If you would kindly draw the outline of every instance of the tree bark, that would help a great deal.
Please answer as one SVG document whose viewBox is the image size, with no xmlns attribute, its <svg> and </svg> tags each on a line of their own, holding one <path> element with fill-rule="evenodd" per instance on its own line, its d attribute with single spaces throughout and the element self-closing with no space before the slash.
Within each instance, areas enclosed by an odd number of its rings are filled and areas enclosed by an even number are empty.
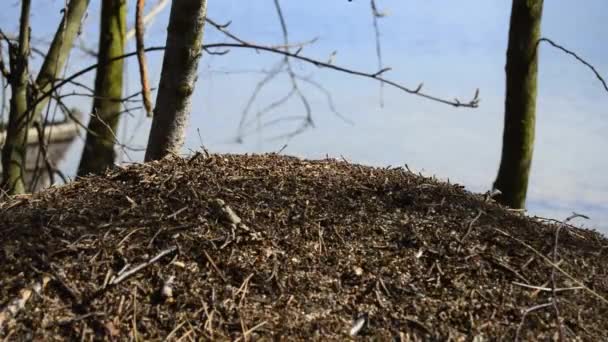
<svg viewBox="0 0 608 342">
<path fill-rule="evenodd" d="M 64 67 L 75 39 L 78 35 L 80 31 L 82 21 L 89 4 L 90 0 L 70 0 L 67 9 L 67 13 L 65 13 L 56 32 L 50 47 L 46 55 L 39 73 L 36 79 L 37 94 L 44 94 L 50 90 L 59 73 Z M 40 120 L 40 114 L 49 101 L 48 97 L 37 104 L 34 113 L 35 120 Z"/>
<path fill-rule="evenodd" d="M 513 0 L 510 25 L 506 67 L 506 89 L 505 112 L 502 154 L 498 175 L 493 187 L 502 193 L 496 197 L 499 202 L 513 208 L 524 208 L 533 153 L 535 129 L 538 58 L 537 46 L 540 37 L 543 0 Z"/>
<path fill-rule="evenodd" d="M 28 110 L 28 61 L 30 46 L 30 16 L 31 0 L 22 0 L 19 40 L 18 45 L 9 44 L 10 66 L 11 70 L 9 80 L 11 87 L 11 94 L 9 118 L 6 141 L 2 151 L 3 181 L 3 189 L 10 195 L 24 193 L 26 188 L 24 179 L 25 171 L 27 145 L 27 136 L 28 130 L 31 125 L 32 112 Z"/>
<path fill-rule="evenodd" d="M 126 0 L 103 0 L 101 6 L 101 22 L 98 55 L 98 64 L 95 83 L 95 98 L 93 103 L 92 116 L 88 126 L 86 141 L 77 175 L 81 176 L 91 173 L 100 174 L 113 165 L 116 154 L 114 148 L 116 137 L 115 133 L 118 126 L 121 108 L 121 102 L 123 83 L 123 59 L 116 60 L 108 63 L 111 59 L 124 54 L 126 38 Z"/>
<path fill-rule="evenodd" d="M 152 125 L 144 161 L 158 160 L 171 153 L 178 153 L 183 145 L 185 132 L 191 108 L 191 98 L 197 78 L 198 63 L 203 51 L 202 46 L 207 4 L 207 0 L 173 0 L 167 33 L 166 47 Z"/>
<path fill-rule="evenodd" d="M 20 109 L 21 106 L 33 103 L 35 97 L 49 91 L 57 75 L 63 68 L 70 52 L 74 41 L 79 32 L 82 19 L 90 0 L 71 0 L 54 37 L 37 78 L 34 88 L 29 99 L 27 93 L 27 67 L 25 67 L 25 76 L 20 72 L 14 73 L 13 78 L 18 90 L 12 89 L 12 93 L 15 94 L 15 105 L 11 104 L 11 110 L 14 118 L 12 127 L 10 123 L 10 116 L 7 131 L 6 143 L 3 149 L 3 184 L 10 193 L 23 193 L 26 189 L 23 179 L 23 168 L 26 162 L 27 154 L 27 133 L 35 120 L 42 121 L 40 114 L 50 99 L 45 98 L 26 114 L 26 109 Z M 31 0 L 22 2 L 22 6 L 30 5 Z M 20 31 L 23 31 L 23 12 Z M 25 51 L 29 50 L 29 33 L 28 36 L 28 46 Z M 21 40 L 24 32 L 20 32 Z"/>
</svg>

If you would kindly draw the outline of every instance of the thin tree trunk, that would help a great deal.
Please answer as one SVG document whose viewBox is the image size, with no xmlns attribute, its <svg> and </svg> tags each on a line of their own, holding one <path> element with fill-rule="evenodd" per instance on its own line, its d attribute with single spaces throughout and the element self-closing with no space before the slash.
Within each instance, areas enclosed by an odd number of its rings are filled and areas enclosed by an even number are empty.
<svg viewBox="0 0 608 342">
<path fill-rule="evenodd" d="M 171 10 L 167 35 L 166 46 L 161 76 L 152 125 L 144 161 L 158 160 L 171 153 L 178 153 L 183 145 L 185 131 L 189 118 L 191 107 L 191 98 L 197 77 L 198 62 L 202 53 L 202 46 L 207 4 L 207 0 L 173 0 Z"/>
<path fill-rule="evenodd" d="M 498 201 L 513 208 L 524 208 L 533 153 L 535 129 L 535 122 L 538 60 L 537 45 L 540 37 L 543 0 L 513 0 L 507 53 L 506 74 L 506 89 L 505 112 L 502 154 L 500 166 L 497 178 L 493 187 L 502 193 L 497 197 Z"/>
<path fill-rule="evenodd" d="M 20 113 L 14 112 L 13 116 L 20 114 L 23 120 L 13 120 L 13 126 L 9 126 L 7 130 L 7 141 L 3 150 L 3 174 L 5 186 L 12 193 L 20 193 L 25 191 L 22 172 L 27 156 L 27 133 L 33 122 L 37 120 L 41 121 L 40 114 L 48 102 L 48 98 L 44 99 L 25 115 L 25 110 L 16 109 L 24 104 L 28 105 L 27 96 L 26 92 L 27 68 L 25 68 L 26 74 L 14 73 L 14 80 L 18 83 L 22 83 L 17 88 L 21 89 L 22 84 L 24 92 L 12 90 L 15 95 L 15 106 L 10 105 Z M 71 0 L 54 37 L 37 78 L 33 92 L 30 100 L 33 101 L 36 95 L 48 92 L 58 73 L 64 66 L 75 39 L 79 32 L 82 19 L 90 0 Z M 22 2 L 23 6 L 30 5 L 31 0 Z M 25 77 L 25 81 L 20 81 L 21 77 Z M 21 30 L 23 30 L 23 16 Z M 24 35 L 20 32 L 20 39 Z M 26 50 L 29 50 L 29 42 Z"/>
<path fill-rule="evenodd" d="M 77 175 L 81 176 L 91 173 L 101 173 L 113 165 L 115 158 L 114 144 L 116 137 L 115 133 L 118 126 L 121 107 L 121 101 L 123 82 L 123 59 L 118 60 L 108 63 L 110 59 L 124 54 L 126 38 L 126 0 L 103 0 L 101 6 L 101 21 L 98 56 L 98 65 L 95 83 L 95 97 L 93 105 L 92 116 L 88 126 L 86 141 Z"/>
<path fill-rule="evenodd" d="M 31 111 L 28 111 L 28 58 L 30 47 L 30 12 L 31 0 L 22 0 L 19 40 L 18 45 L 9 44 L 10 65 L 11 69 L 10 76 L 11 93 L 10 108 L 7 136 L 2 153 L 3 175 L 3 189 L 10 194 L 19 194 L 25 192 L 25 184 L 24 180 L 27 148 L 27 135 L 31 122 Z"/>
<path fill-rule="evenodd" d="M 70 0 L 67 9 L 67 13 L 65 13 L 60 23 L 36 80 L 37 94 L 43 94 L 49 91 L 60 72 L 64 67 L 75 39 L 80 32 L 81 24 L 89 4 L 90 0 Z M 35 120 L 40 120 L 40 114 L 50 99 L 47 97 L 37 104 L 34 113 Z"/>
</svg>

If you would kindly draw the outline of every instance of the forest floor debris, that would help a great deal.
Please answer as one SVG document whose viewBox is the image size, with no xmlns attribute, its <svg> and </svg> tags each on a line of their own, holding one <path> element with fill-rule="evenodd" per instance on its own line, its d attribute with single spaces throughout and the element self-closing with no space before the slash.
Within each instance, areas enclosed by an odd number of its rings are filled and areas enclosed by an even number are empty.
<svg viewBox="0 0 608 342">
<path fill-rule="evenodd" d="M 329 159 L 314 161 L 276 155 L 205 155 L 198 153 L 188 158 L 170 157 L 162 161 L 117 168 L 101 176 L 92 176 L 32 195 L 19 196 L 0 203 L 0 337 L 9 340 L 139 339 L 144 340 L 252 340 L 282 338 L 293 340 L 337 340 L 378 338 L 382 340 L 544 340 L 558 338 L 596 341 L 608 339 L 608 239 L 596 232 L 527 217 L 497 205 L 487 196 L 468 193 L 462 187 L 413 174 L 402 168 L 372 168 Z"/>
</svg>

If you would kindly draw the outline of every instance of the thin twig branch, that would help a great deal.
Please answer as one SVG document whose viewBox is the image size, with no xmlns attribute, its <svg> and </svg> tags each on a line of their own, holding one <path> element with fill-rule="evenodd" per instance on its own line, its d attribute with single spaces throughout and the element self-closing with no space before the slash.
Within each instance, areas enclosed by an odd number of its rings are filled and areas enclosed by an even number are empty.
<svg viewBox="0 0 608 342">
<path fill-rule="evenodd" d="M 297 81 L 295 73 L 293 70 L 289 57 L 285 54 L 284 61 L 287 73 L 289 77 L 292 88 L 300 100 L 305 110 L 306 116 L 303 125 L 303 130 L 313 125 L 314 125 L 312 117 L 312 110 L 308 100 L 301 90 Z M 279 20 L 283 37 L 283 42 L 285 46 L 284 51 L 289 52 L 289 47 L 288 49 L 289 42 L 287 24 L 280 5 L 279 0 L 274 0 L 275 9 Z M 292 133 L 294 137 L 300 132 L 300 128 Z M 301 48 L 295 53 L 298 54 Z"/>
<path fill-rule="evenodd" d="M 604 89 L 608 92 L 608 86 L 606 82 L 593 65 L 592 65 L 580 57 L 574 52 L 556 43 L 550 39 L 544 37 L 539 40 L 537 45 L 544 41 L 548 43 L 554 47 L 572 56 L 591 70 L 599 81 L 601 82 Z"/>
<path fill-rule="evenodd" d="M 378 19 L 384 17 L 384 14 L 380 13 L 377 8 L 376 0 L 370 0 L 373 22 L 373 26 L 375 34 L 376 55 L 378 64 L 378 69 L 382 70 L 383 68 L 382 55 L 380 39 L 380 32 L 378 23 Z M 380 83 L 380 106 L 383 107 L 384 105 L 383 91 L 384 83 Z"/>
<path fill-rule="evenodd" d="M 558 335 L 560 341 L 564 341 L 565 337 L 565 333 L 561 316 L 558 304 L 556 288 L 557 290 L 556 272 L 555 268 L 551 268 L 551 283 L 552 295 L 551 300 L 554 311 L 555 312 L 558 329 Z M 552 258 L 554 264 L 558 264 L 558 239 L 559 233 L 563 226 L 564 225 L 558 225 L 556 229 L 554 242 L 554 246 Z"/>
<path fill-rule="evenodd" d="M 407 93 L 425 98 L 432 101 L 449 105 L 456 107 L 477 108 L 479 104 L 479 91 L 477 90 L 473 99 L 467 102 L 462 102 L 458 99 L 452 100 L 448 100 L 421 92 L 421 87 L 414 89 L 409 88 L 399 83 L 382 77 L 377 73 L 372 73 L 360 71 L 327 63 L 310 57 L 303 56 L 298 54 L 261 45 L 229 43 L 213 43 L 203 45 L 203 49 L 228 48 L 240 48 L 257 50 L 285 56 L 312 64 L 318 67 L 374 80 L 385 83 L 395 88 Z M 71 82 L 75 79 L 98 68 L 97 62 L 85 68 L 60 81 L 56 84 L 48 91 L 40 95 L 30 105 L 32 108 L 46 98 L 51 96 L 56 90 Z M 137 52 L 132 52 L 109 59 L 106 63 L 110 63 L 118 60 L 136 56 Z M 165 46 L 157 46 L 144 49 L 145 52 L 163 51 Z"/>
<path fill-rule="evenodd" d="M 231 23 L 230 21 L 225 24 L 220 24 L 212 19 L 207 17 L 206 22 L 225 35 L 230 38 L 237 42 L 247 45 L 251 45 L 252 43 L 242 39 L 238 37 L 232 33 L 227 29 Z M 286 44 L 287 45 L 267 45 L 270 47 L 275 49 L 296 48 L 302 48 L 305 46 L 313 44 L 320 38 L 314 37 L 306 41 Z"/>
<path fill-rule="evenodd" d="M 435 96 L 421 92 L 421 87 L 415 89 L 409 88 L 394 81 L 381 77 L 381 72 L 369 73 L 343 67 L 328 63 L 312 58 L 289 52 L 260 45 L 225 43 L 203 45 L 206 49 L 217 48 L 246 48 L 258 50 L 286 56 L 303 61 L 321 68 L 325 68 L 340 72 L 365 78 L 369 78 L 384 83 L 407 93 L 425 98 L 432 101 L 458 107 L 477 108 L 480 100 L 478 96 L 478 90 L 475 95 L 469 102 L 463 102 L 459 100 L 448 100 Z"/>
<path fill-rule="evenodd" d="M 517 328 L 514 340 L 516 341 L 520 341 L 520 336 L 525 320 L 525 319 L 529 313 L 551 306 L 553 304 L 550 302 L 542 304 L 540 304 L 529 308 L 523 311 L 520 323 Z"/>
<path fill-rule="evenodd" d="M 144 27 L 148 27 L 159 13 L 164 9 L 169 2 L 169 0 L 158 0 L 157 2 L 149 11 L 143 18 L 143 23 Z M 87 46 L 85 40 L 81 39 L 80 38 L 77 48 L 86 54 L 91 57 L 97 58 L 98 54 L 96 50 Z M 132 27 L 127 31 L 125 36 L 125 40 L 128 41 L 134 38 L 136 34 L 136 28 Z"/>
<path fill-rule="evenodd" d="M 147 267 L 158 261 L 165 256 L 172 253 L 177 251 L 177 246 L 173 246 L 160 252 L 155 256 L 147 261 L 140 264 L 131 268 L 125 270 L 114 278 L 111 279 L 108 285 L 116 285 L 133 275 Z"/>
<path fill-rule="evenodd" d="M 146 26 L 150 24 L 154 19 L 166 6 L 169 2 L 168 0 L 159 0 L 150 10 L 145 16 L 144 16 L 142 21 L 144 26 Z M 131 39 L 135 36 L 136 32 L 136 27 L 129 29 L 126 34 L 126 39 L 127 41 Z"/>
<path fill-rule="evenodd" d="M 145 3 L 145 0 L 137 0 L 136 13 L 136 42 L 137 56 L 140 73 L 140 81 L 142 89 L 142 100 L 148 117 L 152 117 L 152 106 L 150 88 L 148 78 L 148 73 L 145 54 L 144 51 L 145 48 L 144 43 L 144 21 L 142 17 Z"/>
</svg>

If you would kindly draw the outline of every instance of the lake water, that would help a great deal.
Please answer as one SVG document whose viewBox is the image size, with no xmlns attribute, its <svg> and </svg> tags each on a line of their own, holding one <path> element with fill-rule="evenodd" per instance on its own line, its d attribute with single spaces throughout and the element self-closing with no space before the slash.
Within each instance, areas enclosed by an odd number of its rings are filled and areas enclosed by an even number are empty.
<svg viewBox="0 0 608 342">
<path fill-rule="evenodd" d="M 393 68 L 384 76 L 412 88 L 424 81 L 424 91 L 444 98 L 468 100 L 479 87 L 481 102 L 478 109 L 455 108 L 432 102 L 388 87 L 384 87 L 384 107 L 379 106 L 379 88 L 377 82 L 297 63 L 293 65 L 298 74 L 322 84 L 332 95 L 337 111 L 352 123 L 338 117 L 329 109 L 325 94 L 309 84 L 300 85 L 312 105 L 315 127 L 289 139 L 271 139 L 295 128 L 299 122 L 286 122 L 250 136 L 241 145 L 234 142 L 241 113 L 257 83 L 264 76 L 259 70 L 270 70 L 281 58 L 250 51 L 233 50 L 226 56 L 204 55 L 194 98 L 191 121 L 184 151 L 199 149 L 201 143 L 213 152 L 261 153 L 278 151 L 287 143 L 283 153 L 309 158 L 342 157 L 357 163 L 378 166 L 407 164 L 411 169 L 463 184 L 471 191 L 486 192 L 495 178 L 500 158 L 504 109 L 504 69 L 510 7 L 508 0 L 500 3 L 483 0 L 456 3 L 435 1 L 401 2 L 377 1 L 391 14 L 380 22 L 384 64 Z M 530 214 L 564 219 L 574 211 L 590 216 L 590 220 L 576 222 L 608 233 L 608 159 L 605 152 L 608 148 L 608 94 L 590 71 L 571 57 L 546 45 L 541 45 L 536 144 L 527 204 Z M 308 2 L 283 1 L 293 42 L 320 36 L 318 43 L 304 49 L 302 54 L 325 60 L 336 49 L 335 64 L 372 72 L 378 70 L 375 57 L 374 35 L 367 1 L 351 2 L 313 0 Z M 587 1 L 583 4 L 563 0 L 546 2 L 542 34 L 577 52 L 608 78 L 608 24 L 608 3 L 604 0 Z M 234 0 L 210 4 L 209 15 L 220 22 L 233 21 L 230 29 L 249 40 L 274 43 L 282 40 L 272 6 Z M 118 136 L 141 148 L 146 145 L 150 121 L 137 111 L 133 118 L 126 116 Z M 284 75 L 264 89 L 252 107 L 254 113 L 289 92 L 290 86 Z M 148 31 L 147 46 L 164 44 L 167 9 Z M 269 114 L 268 119 L 304 114 L 302 106 L 295 98 Z M 136 60 L 128 62 L 127 94 L 138 90 Z M 148 55 L 153 85 L 159 80 L 162 53 Z M 73 155 L 63 164 L 69 174 L 76 168 L 82 144 L 78 142 L 72 147 Z M 76 52 L 71 71 L 93 62 Z M 220 34 L 208 27 L 206 34 L 207 42 L 225 41 Z M 91 47 L 97 39 L 94 24 L 83 35 Z M 131 152 L 122 160 L 141 161 L 144 152 Z M 73 101 L 82 109 L 91 107 L 88 98 Z M 87 20 L 96 23 L 99 14 L 92 12 Z"/>
</svg>

